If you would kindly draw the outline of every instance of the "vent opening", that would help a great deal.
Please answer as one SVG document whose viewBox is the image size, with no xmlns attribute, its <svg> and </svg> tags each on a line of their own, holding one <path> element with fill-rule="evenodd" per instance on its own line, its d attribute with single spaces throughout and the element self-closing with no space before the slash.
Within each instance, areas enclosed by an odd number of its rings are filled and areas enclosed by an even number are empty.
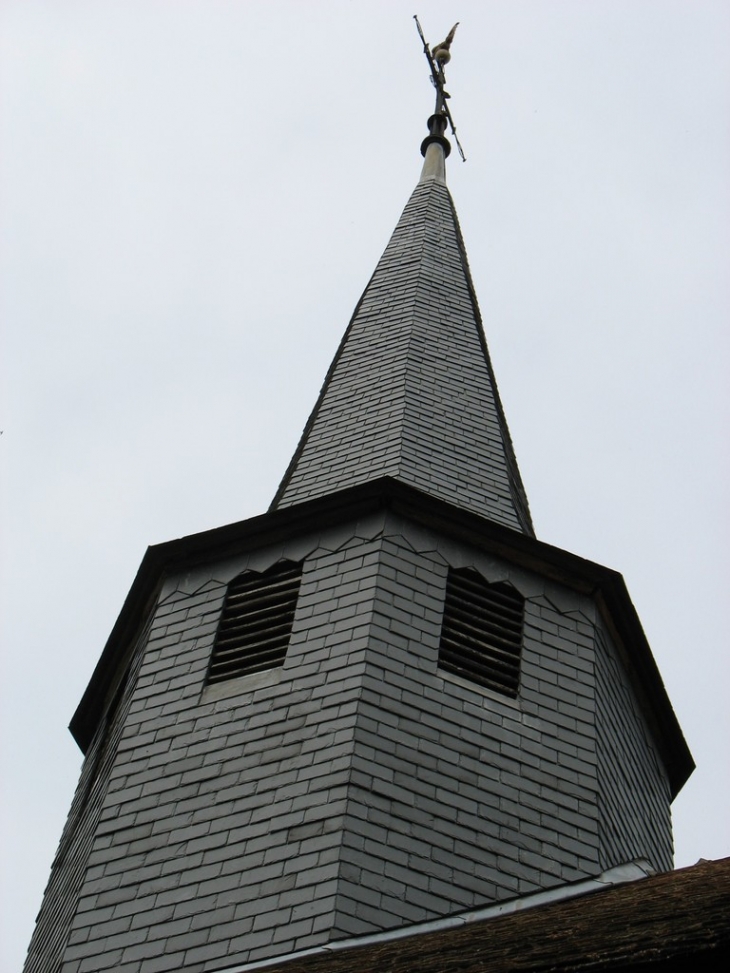
<svg viewBox="0 0 730 973">
<path fill-rule="evenodd" d="M 440 668 L 512 698 L 518 695 L 524 610 L 524 598 L 507 582 L 488 584 L 474 569 L 452 569 L 448 575 L 438 664 Z"/>
<path fill-rule="evenodd" d="M 283 664 L 290 638 L 301 578 L 301 564 L 283 561 L 263 573 L 246 571 L 230 582 L 212 653 L 207 679 L 208 685 L 277 667 Z"/>
</svg>

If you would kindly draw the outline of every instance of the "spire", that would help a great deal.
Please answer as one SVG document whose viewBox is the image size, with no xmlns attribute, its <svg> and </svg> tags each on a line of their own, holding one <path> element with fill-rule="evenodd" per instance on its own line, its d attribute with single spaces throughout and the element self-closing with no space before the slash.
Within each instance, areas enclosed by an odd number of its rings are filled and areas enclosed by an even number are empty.
<svg viewBox="0 0 730 973">
<path fill-rule="evenodd" d="M 493 373 L 457 216 L 445 179 L 445 160 L 450 148 L 444 133 L 448 112 L 442 109 L 429 118 L 429 133 L 422 145 L 424 160 L 421 177 L 356 308 L 297 449 L 271 506 L 281 508 L 381 477 L 393 477 L 438 498 L 533 536 L 530 514 Z M 442 88 L 437 93 L 437 104 L 445 105 Z M 443 81 L 443 64 L 437 67 Z"/>
</svg>

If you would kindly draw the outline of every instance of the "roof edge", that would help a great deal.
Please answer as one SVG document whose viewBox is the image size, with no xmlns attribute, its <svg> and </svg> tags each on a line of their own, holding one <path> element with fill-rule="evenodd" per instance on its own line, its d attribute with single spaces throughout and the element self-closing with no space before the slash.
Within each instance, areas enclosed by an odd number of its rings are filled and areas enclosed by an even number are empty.
<svg viewBox="0 0 730 973">
<path fill-rule="evenodd" d="M 330 526 L 387 509 L 427 527 L 449 533 L 464 542 L 483 546 L 506 560 L 552 578 L 580 592 L 597 596 L 604 617 L 611 625 L 629 677 L 645 703 L 644 710 L 668 772 L 672 797 L 676 796 L 695 766 L 622 576 L 615 571 L 439 499 L 391 477 L 385 477 L 263 514 L 251 519 L 193 534 L 148 548 L 105 647 L 70 724 L 70 731 L 84 753 L 89 746 L 129 647 L 155 606 L 163 581 L 170 571 L 240 552 L 253 545 L 292 537 L 292 533 Z"/>
<path fill-rule="evenodd" d="M 344 940 L 335 940 L 315 947 L 232 967 L 221 968 L 215 973 L 245 973 L 274 966 L 318 954 L 340 952 L 350 949 L 389 942 L 395 940 L 435 932 L 443 931 L 486 920 L 578 897 L 619 885 L 642 880 L 655 874 L 646 860 L 641 859 L 611 868 L 592 878 L 584 879 L 532 893 L 526 896 L 505 900 L 489 906 L 428 921 Z"/>
</svg>

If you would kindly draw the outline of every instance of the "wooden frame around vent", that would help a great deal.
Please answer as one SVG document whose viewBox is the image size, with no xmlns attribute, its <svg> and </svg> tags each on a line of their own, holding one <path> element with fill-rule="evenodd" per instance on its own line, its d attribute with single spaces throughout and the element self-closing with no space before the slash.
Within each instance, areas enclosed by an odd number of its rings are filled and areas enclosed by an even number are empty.
<svg viewBox="0 0 730 973">
<path fill-rule="evenodd" d="M 511 584 L 504 582 L 488 584 L 475 569 L 450 569 L 448 575 L 438 663 L 439 668 L 507 696 L 516 697 L 519 687 L 521 653 L 523 636 L 524 598 Z"/>
<path fill-rule="evenodd" d="M 263 573 L 245 571 L 230 582 L 216 636 L 207 677 L 208 685 L 278 667 L 284 662 L 290 638 L 302 573 L 302 565 L 283 560 Z"/>
</svg>

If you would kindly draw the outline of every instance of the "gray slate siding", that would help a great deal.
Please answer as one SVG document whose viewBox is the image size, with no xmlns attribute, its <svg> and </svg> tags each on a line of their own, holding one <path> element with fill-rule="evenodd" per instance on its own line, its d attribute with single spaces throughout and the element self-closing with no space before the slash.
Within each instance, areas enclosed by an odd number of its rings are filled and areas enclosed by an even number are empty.
<svg viewBox="0 0 730 973">
<path fill-rule="evenodd" d="M 182 969 L 194 973 L 289 952 L 343 937 L 428 919 L 595 874 L 601 871 L 600 788 L 611 788 L 610 801 L 642 803 L 640 792 L 629 797 L 601 778 L 597 696 L 607 694 L 617 720 L 627 697 L 620 668 L 604 666 L 597 682 L 595 611 L 590 600 L 494 557 L 382 512 L 359 523 L 247 553 L 167 581 L 127 701 L 118 714 L 94 799 L 83 808 L 83 852 L 72 877 L 63 861 L 50 882 L 68 882 L 79 905 L 56 931 L 66 941 L 60 968 L 57 945 L 39 953 L 28 973 L 88 973 L 109 968 L 129 973 Z M 514 701 L 439 672 L 437 658 L 448 567 L 474 566 L 489 581 L 509 580 L 527 599 L 521 691 Z M 283 668 L 205 688 L 205 676 L 227 583 L 248 566 L 262 571 L 282 558 L 303 560 L 303 579 L 289 648 Z M 659 770 L 617 748 L 620 759 L 637 760 L 639 775 L 654 774 L 646 792 L 668 802 Z M 40 921 L 53 928 L 53 902 L 47 898 Z"/>
<path fill-rule="evenodd" d="M 596 667 L 599 690 L 597 701 L 600 837 L 601 868 L 608 868 L 621 862 L 643 857 L 658 871 L 667 871 L 673 867 L 673 847 L 669 783 L 652 744 L 651 738 L 632 690 L 621 677 L 621 666 L 609 637 L 599 628 L 597 635 Z"/>
<path fill-rule="evenodd" d="M 458 223 L 447 187 L 434 180 L 417 185 L 355 312 L 293 460 L 272 506 L 282 507 L 384 476 L 392 476 L 433 495 L 516 529 L 532 533 L 529 513 L 490 363 Z"/>
<path fill-rule="evenodd" d="M 367 526 L 307 540 L 303 580 L 289 652 L 283 669 L 226 685 L 204 688 L 205 675 L 228 580 L 249 566 L 262 570 L 283 557 L 302 557 L 300 542 L 269 549 L 170 581 L 157 610 L 131 704 L 123 722 L 114 761 L 107 774 L 98 822 L 88 817 L 95 834 L 86 859 L 86 875 L 61 968 L 62 973 L 84 973 L 109 967 L 134 973 L 180 968 L 195 970 L 217 968 L 222 958 L 287 952 L 303 942 L 326 940 L 331 925 L 355 719 L 380 542 L 364 538 Z"/>
<path fill-rule="evenodd" d="M 89 867 L 89 856 L 99 830 L 104 797 L 135 688 L 140 666 L 149 632 L 149 625 L 142 633 L 133 649 L 126 684 L 119 689 L 117 699 L 106 718 L 100 724 L 86 756 L 69 814 L 52 867 L 50 876 L 24 967 L 24 973 L 48 973 L 59 969 L 66 947 L 85 940 L 86 932 L 72 931 L 72 925 L 79 900 L 89 882 L 97 878 L 94 869 Z M 110 909 L 106 918 L 112 917 Z"/>
<path fill-rule="evenodd" d="M 546 586 L 562 611 L 545 598 L 546 583 L 476 552 L 460 549 L 391 518 L 383 549 L 361 705 L 359 709 L 348 814 L 353 818 L 345 833 L 336 934 L 354 935 L 446 914 L 584 877 L 599 872 L 592 629 L 580 612 L 583 598 Z M 515 702 L 438 671 L 438 649 L 447 567 L 474 565 L 490 581 L 508 579 L 528 597 L 528 618 L 523 661 L 523 689 Z"/>
</svg>

